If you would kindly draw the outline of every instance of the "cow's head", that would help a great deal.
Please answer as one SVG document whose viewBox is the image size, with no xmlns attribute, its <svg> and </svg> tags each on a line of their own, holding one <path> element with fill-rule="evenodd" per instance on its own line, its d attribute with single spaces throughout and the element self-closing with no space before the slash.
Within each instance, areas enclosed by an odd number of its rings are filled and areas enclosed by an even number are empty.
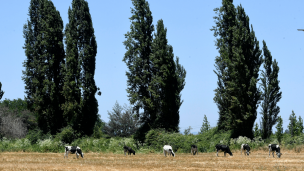
<svg viewBox="0 0 304 171">
<path fill-rule="evenodd" d="M 175 157 L 175 155 L 173 151 L 174 150 L 169 149 L 169 152 L 173 155 L 171 156 Z"/>
<path fill-rule="evenodd" d="M 278 157 L 279 158 L 281 158 L 279 157 L 283 154 L 278 152 L 276 153 Z"/>
<path fill-rule="evenodd" d="M 81 148 L 80 150 L 80 147 L 77 147 L 77 153 L 81 155 L 82 159 L 84 157 L 84 153 L 83 155 Z"/>
</svg>

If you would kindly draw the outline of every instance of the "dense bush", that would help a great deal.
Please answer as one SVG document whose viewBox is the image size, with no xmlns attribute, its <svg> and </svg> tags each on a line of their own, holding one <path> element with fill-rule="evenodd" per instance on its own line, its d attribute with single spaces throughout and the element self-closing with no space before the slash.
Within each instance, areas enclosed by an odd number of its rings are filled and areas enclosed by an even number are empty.
<svg viewBox="0 0 304 171">
<path fill-rule="evenodd" d="M 241 137 L 233 139 L 230 138 L 230 132 L 218 132 L 216 127 L 211 129 L 202 134 L 196 135 L 185 135 L 178 133 L 173 133 L 167 132 L 161 129 L 151 130 L 146 134 L 146 141 L 143 143 L 136 142 L 133 137 L 127 138 L 118 137 L 106 138 L 82 137 L 77 139 L 73 139 L 73 130 L 68 127 L 64 129 L 54 137 L 50 135 L 44 135 L 38 130 L 30 132 L 26 138 L 18 139 L 8 139 L 4 137 L 0 140 L 0 151 L 15 151 L 38 152 L 52 152 L 63 153 L 65 145 L 80 146 L 84 152 L 99 152 L 108 153 L 123 154 L 123 146 L 125 145 L 134 149 L 138 153 L 162 153 L 162 147 L 165 145 L 171 145 L 176 153 L 190 153 L 191 144 L 195 144 L 198 146 L 199 152 L 215 152 L 215 144 L 222 144 L 229 145 L 231 150 L 240 150 L 241 144 L 249 144 L 252 150 L 263 150 L 268 151 L 268 144 L 273 143 L 278 143 L 276 136 L 272 135 L 269 139 L 263 140 L 259 137 L 252 139 L 252 140 L 246 137 Z M 281 144 L 281 148 L 284 149 L 294 150 L 296 152 L 301 152 L 303 147 L 304 139 L 304 134 L 292 137 L 290 134 L 284 134 Z M 66 141 L 72 141 L 69 143 Z"/>
<path fill-rule="evenodd" d="M 65 143 L 70 144 L 81 135 L 79 134 L 77 134 L 77 132 L 73 130 L 74 129 L 70 126 L 68 126 L 66 127 L 61 129 L 61 132 L 57 133 L 55 137 L 56 140 L 61 141 Z"/>
<path fill-rule="evenodd" d="M 43 134 L 42 130 L 41 130 L 37 128 L 36 129 L 30 130 L 28 132 L 26 136 L 26 137 L 30 142 L 32 144 L 38 143 L 36 142 L 41 139 L 46 139 L 52 135 L 47 134 Z"/>
</svg>

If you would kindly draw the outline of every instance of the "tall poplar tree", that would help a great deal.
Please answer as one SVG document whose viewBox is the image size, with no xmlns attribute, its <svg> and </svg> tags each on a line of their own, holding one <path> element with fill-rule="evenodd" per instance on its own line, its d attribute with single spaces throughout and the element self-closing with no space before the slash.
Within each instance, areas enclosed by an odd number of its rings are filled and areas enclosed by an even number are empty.
<svg viewBox="0 0 304 171">
<path fill-rule="evenodd" d="M 23 30 L 25 41 L 24 47 L 27 58 L 22 65 L 25 67 L 22 78 L 25 83 L 25 92 L 27 95 L 26 99 L 28 102 L 30 109 L 36 113 L 38 125 L 45 133 L 48 132 L 55 134 L 58 130 L 62 128 L 63 122 L 63 112 L 60 106 L 64 102 L 64 98 L 61 94 L 63 83 L 63 76 L 62 71 L 65 57 L 63 43 L 63 22 L 58 11 L 56 9 L 51 1 L 47 0 L 31 0 L 29 10 L 29 19 L 25 25 Z"/>
<path fill-rule="evenodd" d="M 156 115 L 151 92 L 149 90 L 149 86 L 151 86 L 152 73 L 151 48 L 152 44 L 154 27 L 152 23 L 153 21 L 152 13 L 150 10 L 149 3 L 144 0 L 132 0 L 133 7 L 131 10 L 132 15 L 130 18 L 131 24 L 130 28 L 131 30 L 125 34 L 126 41 L 123 42 L 127 51 L 124 56 L 123 60 L 126 64 L 129 71 L 126 72 L 127 79 L 127 91 L 130 103 L 134 106 L 134 109 L 139 117 L 142 124 L 135 136 L 136 139 L 143 141 L 145 136 L 145 133 L 149 130 L 156 118 Z M 139 112 L 140 109 L 144 109 L 142 113 Z"/>
<path fill-rule="evenodd" d="M 229 60 L 231 60 L 233 56 L 232 51 L 233 43 L 232 45 L 233 36 L 233 32 L 235 28 L 236 18 L 236 12 L 235 8 L 233 4 L 233 0 L 223 0 L 221 8 L 215 8 L 214 10 L 218 16 L 213 17 L 215 20 L 215 25 L 211 30 L 216 38 L 215 46 L 216 46 L 220 55 L 215 58 L 215 69 L 214 71 L 218 78 L 217 84 L 218 86 L 215 90 L 215 95 L 214 100 L 219 110 L 218 130 L 232 130 L 231 119 L 231 115 L 228 110 L 231 104 L 231 97 L 227 89 L 227 83 L 231 80 L 230 75 L 227 69 Z"/>
<path fill-rule="evenodd" d="M 159 20 L 157 24 L 157 31 L 154 35 L 152 46 L 152 52 L 151 56 L 152 64 L 152 76 L 151 85 L 148 90 L 151 92 L 153 101 L 153 108 L 157 116 L 153 124 L 153 128 L 163 128 L 169 131 L 178 131 L 179 119 L 179 109 L 182 103 L 180 93 L 184 86 L 185 81 L 186 72 L 184 68 L 179 69 L 176 67 L 182 67 L 179 63 L 174 61 L 173 46 L 169 45 L 166 36 L 168 30 L 164 27 L 163 20 Z M 183 86 L 179 87 L 182 83 Z M 183 80 L 179 80 L 180 77 Z M 183 83 L 178 82 L 180 81 Z"/>
<path fill-rule="evenodd" d="M 253 134 L 252 130 L 255 121 L 257 117 L 257 109 L 259 105 L 261 98 L 261 92 L 258 87 L 259 75 L 259 70 L 262 63 L 262 52 L 259 46 L 259 42 L 256 37 L 252 26 L 249 25 L 249 18 L 246 14 L 243 7 L 241 5 L 237 7 L 237 13 L 236 17 L 237 23 L 234 31 L 233 42 L 233 58 L 228 65 L 228 69 L 230 73 L 231 80 L 228 84 L 228 89 L 231 96 L 231 105 L 229 108 L 232 118 L 233 133 L 232 137 L 245 136 L 253 139 Z"/>
<path fill-rule="evenodd" d="M 241 5 L 234 9 L 234 7 L 231 0 L 223 0 L 221 8 L 215 10 L 219 14 L 215 18 L 216 25 L 210 30 L 214 31 L 214 36 L 217 37 L 216 44 L 220 54 L 220 56 L 216 58 L 216 73 L 218 77 L 218 88 L 214 91 L 216 92 L 214 100 L 218 106 L 220 115 L 218 123 L 218 129 L 223 130 L 232 130 L 232 137 L 245 136 L 253 139 L 253 134 L 252 129 L 257 115 L 256 111 L 260 100 L 260 91 L 257 86 L 259 69 L 262 62 L 261 51 L 259 48 L 259 43 L 256 38 L 252 26 L 249 28 L 249 19 Z"/>
<path fill-rule="evenodd" d="M 263 41 L 264 64 L 264 70 L 262 71 L 261 86 L 263 91 L 262 95 L 263 101 L 261 106 L 262 108 L 261 115 L 262 113 L 262 138 L 264 139 L 269 138 L 272 133 L 272 127 L 276 124 L 280 110 L 280 107 L 276 105 L 280 100 L 282 96 L 282 92 L 280 90 L 278 76 L 279 71 L 278 62 L 276 62 L 275 58 L 273 62 L 272 60 L 272 56 L 270 51 L 269 51 L 265 41 Z"/>
<path fill-rule="evenodd" d="M 67 124 L 72 126 L 76 130 L 81 133 L 87 135 L 91 135 L 93 132 L 94 126 L 98 116 L 98 104 L 95 97 L 97 90 L 94 79 L 95 71 L 95 65 L 97 50 L 97 45 L 94 33 L 93 25 L 87 1 L 83 0 L 72 0 L 72 8 L 69 8 L 68 12 L 69 18 L 69 22 L 66 26 L 65 35 L 66 33 L 66 57 L 65 76 L 64 89 L 63 93 L 66 99 L 65 103 L 63 106 L 64 112 L 64 116 L 67 120 Z"/>
</svg>

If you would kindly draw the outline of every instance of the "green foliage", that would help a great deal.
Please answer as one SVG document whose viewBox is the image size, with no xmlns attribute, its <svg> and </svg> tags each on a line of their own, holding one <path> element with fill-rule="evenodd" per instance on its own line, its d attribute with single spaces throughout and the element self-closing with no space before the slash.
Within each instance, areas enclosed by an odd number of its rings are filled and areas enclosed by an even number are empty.
<svg viewBox="0 0 304 171">
<path fill-rule="evenodd" d="M 4 137 L 0 140 L 0 151 L 14 151 L 37 152 L 48 152 L 63 153 L 65 145 L 80 146 L 84 153 L 91 152 L 99 152 L 108 153 L 123 154 L 123 146 L 126 145 L 134 149 L 138 153 L 163 153 L 163 145 L 171 145 L 176 153 L 190 153 L 191 145 L 194 144 L 198 146 L 199 152 L 210 152 L 214 153 L 216 144 L 221 144 L 228 145 L 232 151 L 239 151 L 241 144 L 248 143 L 252 150 L 256 150 L 263 149 L 267 151 L 269 143 L 280 143 L 275 134 L 271 135 L 267 140 L 262 140 L 260 136 L 253 139 L 245 137 L 231 138 L 231 131 L 225 132 L 219 132 L 217 128 L 212 128 L 209 130 L 202 134 L 194 135 L 185 135 L 178 133 L 167 132 L 163 129 L 152 129 L 146 133 L 146 140 L 143 144 L 137 141 L 132 137 L 128 138 L 117 137 L 107 138 L 79 137 L 68 144 L 60 140 L 56 137 L 54 138 L 49 134 L 40 134 L 41 136 L 33 144 L 28 137 L 20 139 L 8 139 Z M 281 149 L 294 150 L 299 153 L 304 142 L 304 134 L 300 134 L 299 136 L 292 136 L 289 134 L 281 134 L 282 136 L 280 141 Z"/>
<path fill-rule="evenodd" d="M 280 145 L 281 143 L 281 142 L 283 135 L 283 121 L 281 117 L 279 116 L 277 120 L 276 130 L 277 128 L 277 130 L 275 134 L 277 139 Z"/>
<path fill-rule="evenodd" d="M 202 126 L 200 130 L 200 133 L 198 134 L 201 134 L 207 131 L 211 128 L 210 125 L 210 124 L 207 119 L 206 115 L 204 115 L 204 118 Z"/>
<path fill-rule="evenodd" d="M 25 84 L 26 99 L 28 103 L 28 109 L 34 112 L 37 117 L 38 127 L 45 133 L 50 132 L 54 135 L 62 126 L 63 117 L 62 114 L 61 105 L 64 99 L 61 93 L 62 89 L 63 77 L 62 71 L 63 67 L 65 54 L 63 44 L 63 22 L 59 13 L 56 9 L 51 1 L 45 0 L 31 0 L 29 10 L 29 18 L 23 29 L 23 35 L 25 39 L 24 50 L 25 48 L 25 54 L 27 58 L 22 65 L 25 67 L 22 78 Z"/>
<path fill-rule="evenodd" d="M 254 129 L 254 137 L 256 138 L 261 136 L 261 131 L 258 126 L 258 123 L 256 123 Z"/>
<path fill-rule="evenodd" d="M 44 139 L 46 138 L 42 131 L 40 129 L 36 128 L 37 129 L 29 130 L 26 136 L 26 137 L 30 142 L 32 144 L 38 143 L 36 142 L 40 139 Z"/>
<path fill-rule="evenodd" d="M 71 144 L 73 141 L 79 137 L 80 137 L 80 134 L 79 134 L 74 130 L 73 129 L 71 126 L 67 126 L 67 127 L 61 129 L 61 132 L 57 133 L 55 137 L 55 139 L 67 144 Z"/>
<path fill-rule="evenodd" d="M 0 105 L 2 105 L 9 108 L 11 110 L 17 110 L 19 112 L 26 110 L 27 110 L 27 101 L 25 100 L 23 100 L 20 98 L 12 100 L 9 99 L 6 99 L 2 101 L 0 101 Z"/>
<path fill-rule="evenodd" d="M 95 71 L 95 66 L 97 50 L 97 44 L 91 17 L 89 9 L 88 2 L 84 0 L 72 0 L 72 8 L 69 8 L 68 12 L 69 18 L 69 22 L 66 26 L 65 33 L 66 37 L 65 41 L 66 45 L 66 52 L 65 79 L 63 90 L 63 94 L 65 98 L 65 102 L 63 106 L 65 120 L 67 120 L 67 125 L 71 125 L 78 132 L 84 135 L 91 135 L 94 129 L 96 120 L 98 119 L 98 103 L 95 97 L 97 90 L 94 79 Z"/>
<path fill-rule="evenodd" d="M 297 122 L 296 116 L 293 110 L 292 109 L 292 113 L 289 118 L 290 122 L 288 126 L 289 131 L 291 135 L 291 136 L 295 136 L 299 134 L 299 130 Z"/>
<path fill-rule="evenodd" d="M 215 21 L 215 26 L 212 27 L 211 31 L 213 31 L 216 38 L 215 46 L 216 45 L 220 55 L 215 58 L 215 69 L 214 71 L 218 78 L 217 84 L 218 86 L 215 90 L 215 96 L 213 100 L 216 103 L 219 110 L 219 119 L 217 125 L 218 129 L 226 131 L 231 130 L 233 125 L 231 124 L 232 120 L 231 115 L 228 110 L 231 104 L 231 97 L 226 86 L 227 82 L 231 80 L 229 73 L 227 71 L 228 63 L 232 58 L 232 51 L 233 43 L 232 45 L 233 35 L 233 31 L 236 24 L 236 11 L 234 6 L 231 0 L 223 0 L 221 8 L 215 8 L 214 10 L 217 15 L 213 17 Z"/>
<path fill-rule="evenodd" d="M 162 129 L 150 130 L 146 135 L 146 139 L 145 144 L 149 149 L 154 151 L 161 152 L 164 145 L 171 145 L 173 148 L 173 150 L 182 153 L 190 153 L 192 143 L 197 145 L 200 152 L 213 152 L 215 148 L 215 145 L 220 143 L 228 145 L 230 136 L 230 132 L 225 132 L 225 133 L 217 131 L 217 128 L 213 128 L 208 131 L 202 134 L 196 135 L 189 134 L 187 135 L 183 135 L 179 133 L 174 133 L 166 132 L 166 131 Z"/>
<path fill-rule="evenodd" d="M 132 0 L 133 7 L 131 10 L 132 15 L 130 18 L 131 23 L 130 28 L 131 31 L 126 33 L 125 36 L 126 39 L 123 43 L 127 50 L 124 56 L 123 60 L 126 64 L 129 70 L 126 72 L 127 80 L 127 91 L 130 103 L 133 105 L 135 110 L 143 123 L 141 127 L 136 134 L 135 138 L 142 142 L 144 141 L 144 134 L 149 130 L 156 118 L 156 114 L 154 110 L 153 103 L 152 95 L 149 91 L 149 85 L 151 84 L 152 74 L 151 48 L 152 44 L 154 27 L 152 23 L 153 21 L 152 12 L 150 11 L 149 4 L 146 0 Z M 143 113 L 139 114 L 139 109 L 143 109 L 145 111 Z"/>
<path fill-rule="evenodd" d="M 0 100 L 1 100 L 4 94 L 4 91 L 2 89 L 2 83 L 0 81 Z"/>
<path fill-rule="evenodd" d="M 152 95 L 151 99 L 153 104 L 154 111 L 157 115 L 156 116 L 156 120 L 151 124 L 153 128 L 163 128 L 169 131 L 178 131 L 179 117 L 179 109 L 182 103 L 180 93 L 184 87 L 180 87 L 184 82 L 185 74 L 179 72 L 178 67 L 182 67 L 178 62 L 174 62 L 173 46 L 168 45 L 167 34 L 167 29 L 164 27 L 163 20 L 159 20 L 157 23 L 157 32 L 154 34 L 154 38 L 152 44 L 152 48 L 151 61 L 153 65 L 152 70 L 152 76 L 151 83 L 149 89 Z M 185 72 L 185 69 L 181 68 L 181 72 Z"/>
<path fill-rule="evenodd" d="M 298 135 L 302 134 L 303 132 L 303 118 L 302 120 L 301 116 L 299 116 L 297 124 L 298 128 Z"/>
<path fill-rule="evenodd" d="M 147 145 L 154 148 L 158 145 L 159 137 L 160 135 L 165 133 L 165 130 L 163 129 L 152 129 L 148 132 L 147 133 L 145 137 L 145 141 L 146 145 Z"/>
<path fill-rule="evenodd" d="M 102 131 L 104 129 L 105 123 L 106 122 L 104 122 L 100 119 L 100 115 L 98 115 L 98 118 L 95 124 L 94 129 L 92 136 L 95 138 L 100 138 L 104 135 Z"/>
<path fill-rule="evenodd" d="M 117 137 L 115 136 L 122 137 L 128 137 L 132 135 L 138 130 L 139 124 L 138 119 L 133 112 L 132 108 L 126 105 L 123 107 L 118 104 L 117 100 L 113 108 L 113 111 L 109 112 L 108 110 L 109 120 L 109 122 L 105 124 L 103 128 L 104 132 L 108 135 L 112 137 Z"/>
<path fill-rule="evenodd" d="M 219 109 L 219 116 L 218 126 L 219 130 L 232 130 L 232 137 L 245 136 L 252 138 L 253 136 L 252 130 L 257 114 L 256 110 L 257 110 L 260 99 L 260 91 L 257 86 L 260 65 L 262 64 L 261 51 L 252 26 L 249 26 L 249 18 L 246 14 L 242 6 L 234 7 L 231 0 L 222 0 L 222 8 L 216 8 L 215 10 L 218 16 L 214 17 L 216 25 L 210 30 L 214 31 L 214 36 L 217 37 L 216 45 L 220 55 L 216 57 L 216 71 L 214 71 L 218 77 L 218 87 L 215 91 L 215 95 L 214 100 Z"/>
<path fill-rule="evenodd" d="M 185 85 L 186 72 L 182 65 L 179 64 L 179 60 L 178 56 L 174 62 L 173 46 L 168 45 L 168 41 L 166 35 L 168 30 L 164 27 L 163 20 L 159 20 L 157 23 L 157 31 L 154 35 L 154 40 L 152 34 L 154 30 L 152 14 L 149 7 L 149 3 L 145 0 L 132 0 L 133 7 L 131 10 L 132 15 L 130 18 L 131 23 L 130 30 L 125 36 L 126 40 L 123 43 L 127 50 L 123 59 L 129 69 L 126 73 L 128 79 L 127 84 L 127 91 L 130 103 L 134 106 L 134 110 L 136 111 L 142 125 L 135 134 L 134 138 L 142 142 L 144 141 L 145 133 L 151 129 L 162 128 L 168 131 L 173 131 L 178 132 L 179 116 L 179 109 L 183 101 L 181 99 L 181 92 Z M 144 109 L 142 113 L 138 113 L 140 109 Z"/>
<path fill-rule="evenodd" d="M 280 92 L 279 82 L 278 77 L 279 70 L 278 63 L 275 59 L 272 62 L 272 56 L 267 46 L 265 41 L 263 41 L 264 63 L 264 70 L 262 71 L 261 86 L 263 91 L 262 95 L 263 101 L 261 107 L 262 105 L 262 138 L 267 139 L 265 138 L 269 138 L 272 133 L 272 127 L 276 124 L 279 112 L 280 112 L 280 108 L 277 104 L 280 100 L 282 96 L 282 92 Z"/>
</svg>

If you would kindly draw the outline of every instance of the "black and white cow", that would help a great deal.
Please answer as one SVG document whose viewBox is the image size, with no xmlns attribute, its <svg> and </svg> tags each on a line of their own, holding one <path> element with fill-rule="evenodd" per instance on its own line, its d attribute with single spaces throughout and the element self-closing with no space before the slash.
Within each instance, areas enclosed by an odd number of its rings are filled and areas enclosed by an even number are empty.
<svg viewBox="0 0 304 171">
<path fill-rule="evenodd" d="M 124 154 L 126 155 L 127 152 L 129 156 L 130 155 L 133 153 L 133 155 L 135 155 L 135 151 L 131 148 L 126 146 L 122 147 L 124 148 Z"/>
<path fill-rule="evenodd" d="M 194 154 L 198 154 L 198 150 L 196 145 L 191 145 L 191 154 L 196 155 Z"/>
<path fill-rule="evenodd" d="M 280 154 L 280 149 L 279 145 L 275 144 L 270 144 L 268 145 L 269 149 L 269 157 L 270 155 L 271 150 L 274 158 L 274 151 L 275 151 L 277 156 L 278 156 L 279 159 L 282 154 L 281 152 Z"/>
<path fill-rule="evenodd" d="M 173 157 L 175 157 L 175 153 L 173 151 L 171 146 L 169 145 L 165 145 L 163 148 L 164 155 L 166 156 L 166 154 L 170 155 L 171 157 L 171 153 Z"/>
<path fill-rule="evenodd" d="M 220 151 L 224 152 L 224 155 L 225 157 L 227 152 L 230 156 L 233 156 L 232 152 L 230 150 L 229 146 L 219 144 L 218 143 L 215 147 L 217 151 L 217 157 L 218 155 L 219 150 Z"/>
<path fill-rule="evenodd" d="M 79 157 L 79 153 L 83 159 L 84 155 L 81 150 L 80 147 L 76 146 L 65 146 L 65 153 L 64 158 L 67 157 L 68 159 L 68 153 L 74 154 L 75 152 L 76 154 L 77 159 Z"/>
<path fill-rule="evenodd" d="M 242 155 L 242 150 L 244 150 L 244 154 L 246 155 L 246 152 L 248 156 L 250 153 L 250 146 L 247 144 L 242 144 L 241 147 L 241 153 Z"/>
</svg>

